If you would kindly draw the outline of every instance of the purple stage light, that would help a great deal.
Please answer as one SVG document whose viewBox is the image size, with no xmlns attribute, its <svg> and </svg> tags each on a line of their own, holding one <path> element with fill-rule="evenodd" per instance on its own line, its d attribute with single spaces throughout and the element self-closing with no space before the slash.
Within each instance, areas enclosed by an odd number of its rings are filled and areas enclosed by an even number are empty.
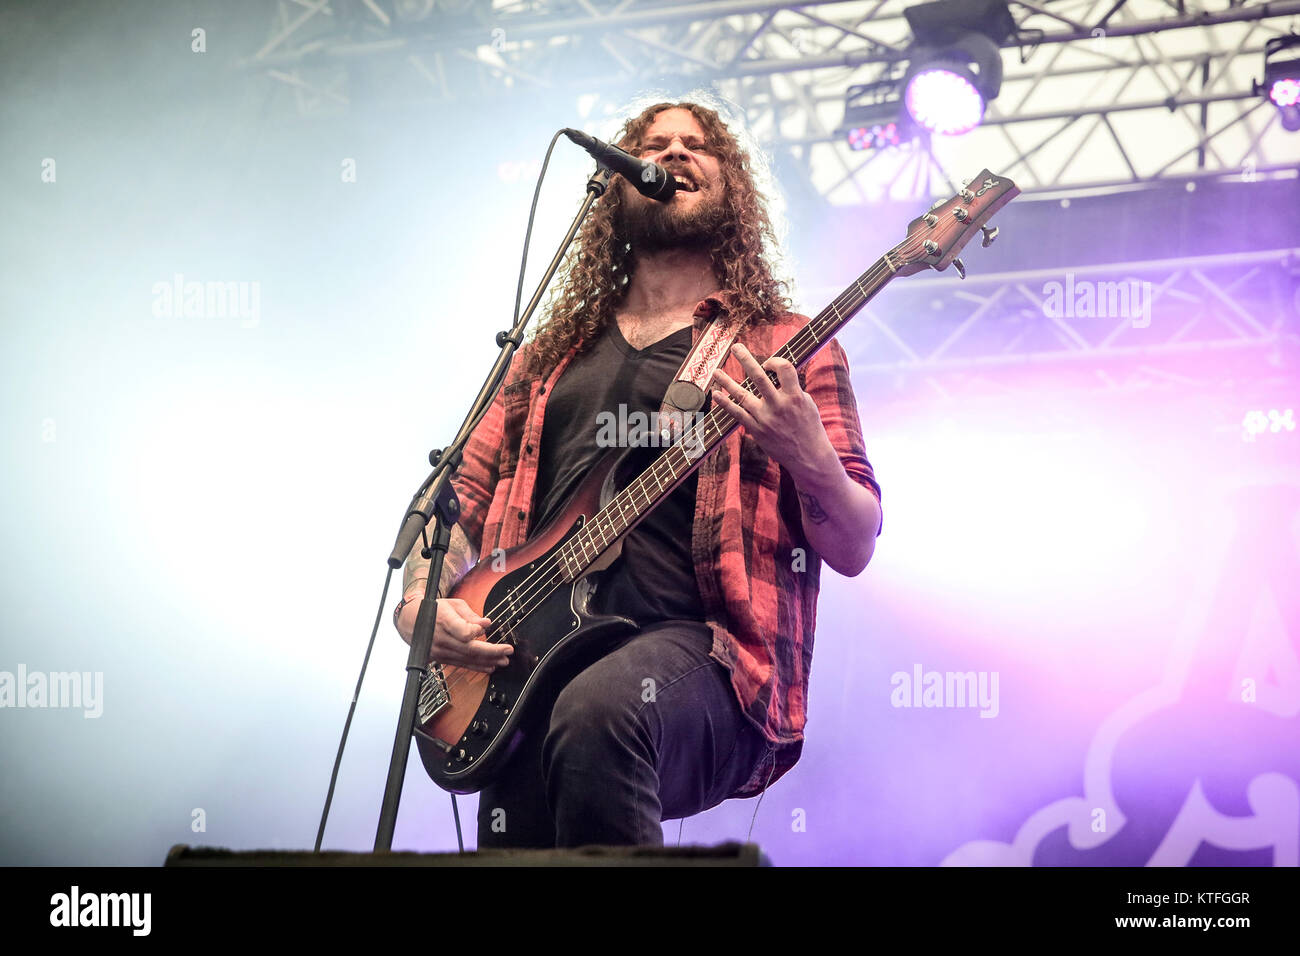
<svg viewBox="0 0 1300 956">
<path fill-rule="evenodd" d="M 1284 78 L 1275 81 L 1270 89 L 1269 97 L 1272 102 L 1281 107 L 1295 106 L 1300 103 L 1300 79 L 1292 78 Z"/>
<path fill-rule="evenodd" d="M 897 124 L 893 122 L 869 126 L 855 127 L 848 131 L 848 141 L 851 149 L 858 151 L 870 149 L 880 149 L 901 144 Z"/>
<path fill-rule="evenodd" d="M 904 94 L 905 107 L 918 124 L 934 132 L 946 135 L 959 135 L 970 131 L 980 124 L 984 115 L 985 103 L 983 97 L 969 78 L 946 66 L 922 70 L 910 79 Z"/>
<path fill-rule="evenodd" d="M 1283 128 L 1292 132 L 1300 131 L 1300 59 L 1293 56 L 1296 51 L 1300 51 L 1300 35 L 1292 34 L 1269 39 L 1265 46 L 1263 83 L 1254 83 L 1253 88 L 1256 93 L 1267 92 L 1268 99 L 1277 107 Z"/>
</svg>

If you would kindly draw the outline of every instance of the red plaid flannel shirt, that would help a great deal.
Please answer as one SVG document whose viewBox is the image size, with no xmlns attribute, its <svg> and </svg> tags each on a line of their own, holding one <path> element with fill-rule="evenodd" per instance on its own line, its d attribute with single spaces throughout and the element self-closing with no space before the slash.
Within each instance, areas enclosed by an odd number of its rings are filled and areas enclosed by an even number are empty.
<svg viewBox="0 0 1300 956">
<path fill-rule="evenodd" d="M 821 561 L 804 536 L 794 480 L 740 428 L 722 442 L 700 466 L 691 548 L 702 603 L 713 634 L 712 657 L 728 668 L 741 708 L 776 750 L 771 761 L 762 761 L 749 781 L 732 796 L 753 796 L 794 766 L 802 750 Z M 547 398 L 577 351 L 571 349 L 546 378 L 521 373 L 522 361 L 513 362 L 503 387 L 468 442 L 454 485 L 461 504 L 459 524 L 480 555 L 522 544 L 529 533 Z M 845 354 L 834 339 L 800 371 L 800 381 L 817 403 L 828 435 L 850 478 L 881 496 L 866 454 Z M 737 338 L 762 363 L 807 322 L 806 317 L 787 313 L 774 323 L 752 326 Z M 727 308 L 728 292 L 705 298 L 695 309 L 694 342 L 719 308 Z M 747 377 L 738 360 L 730 354 L 721 367 L 737 382 Z"/>
</svg>

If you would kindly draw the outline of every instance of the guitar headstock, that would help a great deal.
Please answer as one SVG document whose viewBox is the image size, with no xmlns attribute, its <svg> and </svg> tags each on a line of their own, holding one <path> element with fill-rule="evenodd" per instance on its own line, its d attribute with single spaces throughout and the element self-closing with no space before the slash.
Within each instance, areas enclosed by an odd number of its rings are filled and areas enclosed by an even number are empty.
<svg viewBox="0 0 1300 956">
<path fill-rule="evenodd" d="M 930 211 L 909 223 L 907 238 L 887 254 L 898 275 L 909 275 L 927 268 L 942 271 L 956 260 L 958 272 L 964 277 L 964 267 L 956 257 L 965 245 L 999 209 L 1020 193 L 1018 187 L 1007 178 L 995 176 L 985 168 L 955 196 L 932 207 Z M 997 229 L 984 231 L 983 245 L 987 247 L 993 240 Z"/>
</svg>

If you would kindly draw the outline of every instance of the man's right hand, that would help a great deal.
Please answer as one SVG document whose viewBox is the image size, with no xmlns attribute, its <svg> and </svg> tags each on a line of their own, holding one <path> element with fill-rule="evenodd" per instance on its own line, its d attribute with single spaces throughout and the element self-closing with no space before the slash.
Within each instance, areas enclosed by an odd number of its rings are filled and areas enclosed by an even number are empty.
<svg viewBox="0 0 1300 956">
<path fill-rule="evenodd" d="M 437 615 L 430 659 L 445 665 L 452 665 L 487 673 L 508 664 L 514 646 L 507 642 L 494 643 L 486 640 L 486 628 L 492 623 L 489 619 L 478 614 L 461 598 L 439 598 L 437 605 Z M 405 642 L 410 644 L 416 620 L 423 597 L 407 603 L 402 609 L 397 624 L 399 632 Z"/>
</svg>

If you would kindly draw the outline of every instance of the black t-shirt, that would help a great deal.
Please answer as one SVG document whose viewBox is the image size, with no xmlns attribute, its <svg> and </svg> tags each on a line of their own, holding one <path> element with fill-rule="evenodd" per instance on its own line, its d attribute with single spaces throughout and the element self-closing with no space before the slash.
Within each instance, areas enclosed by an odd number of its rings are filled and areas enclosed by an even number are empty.
<svg viewBox="0 0 1300 956">
<path fill-rule="evenodd" d="M 539 471 L 535 493 L 535 528 L 541 528 L 564 504 L 593 465 L 603 456 L 638 442 L 637 411 L 652 420 L 672 379 L 692 346 L 692 329 L 688 326 L 639 351 L 629 345 L 613 320 L 593 347 L 573 359 L 555 385 L 547 405 L 539 456 Z M 698 474 L 693 473 L 624 537 L 621 557 L 599 578 L 594 610 L 628 616 L 643 626 L 662 620 L 705 620 L 690 551 Z M 640 472 L 660 450 L 649 447 L 638 453 L 630 475 L 620 475 L 620 486 Z M 621 442 L 617 449 L 607 445 L 614 436 Z"/>
</svg>

